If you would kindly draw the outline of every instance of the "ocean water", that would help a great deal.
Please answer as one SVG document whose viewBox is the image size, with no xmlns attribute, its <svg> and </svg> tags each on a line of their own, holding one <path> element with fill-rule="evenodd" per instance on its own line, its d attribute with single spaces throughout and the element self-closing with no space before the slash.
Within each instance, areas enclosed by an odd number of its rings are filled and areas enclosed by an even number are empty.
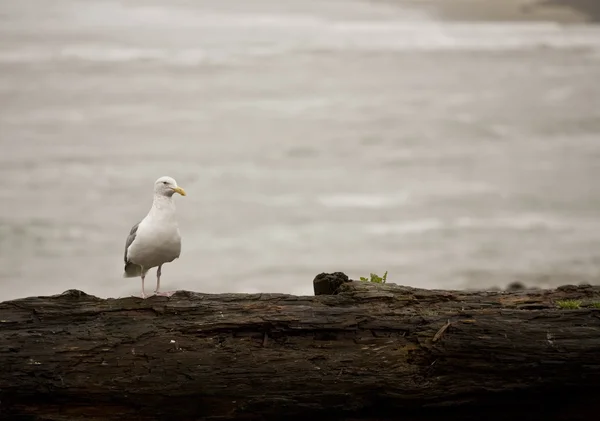
<svg viewBox="0 0 600 421">
<path fill-rule="evenodd" d="M 163 267 L 162 289 L 210 292 L 276 292 L 312 295 L 312 279 L 320 272 L 343 271 L 353 278 L 388 271 L 389 282 L 428 288 L 487 288 L 517 281 L 542 287 L 581 282 L 600 283 L 600 27 L 543 23 L 446 23 L 404 5 L 353 0 L 279 0 L 175 1 L 131 0 L 125 1 L 21 0 L 0 5 L 0 300 L 58 293 L 73 287 L 105 298 L 140 294 L 140 281 L 122 278 L 124 242 L 130 227 L 145 215 L 151 203 L 153 181 L 161 175 L 173 175 L 189 196 L 176 198 L 183 240 L 182 258 Z M 154 287 L 154 273 L 147 276 L 147 293 Z"/>
</svg>

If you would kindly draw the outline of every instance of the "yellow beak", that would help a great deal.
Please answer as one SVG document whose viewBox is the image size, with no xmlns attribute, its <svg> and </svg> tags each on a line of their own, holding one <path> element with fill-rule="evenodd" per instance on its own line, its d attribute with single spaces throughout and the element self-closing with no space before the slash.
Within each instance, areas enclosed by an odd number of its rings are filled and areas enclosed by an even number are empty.
<svg viewBox="0 0 600 421">
<path fill-rule="evenodd" d="M 186 193 L 184 189 L 180 187 L 175 187 L 173 190 L 183 196 L 186 196 Z"/>
</svg>

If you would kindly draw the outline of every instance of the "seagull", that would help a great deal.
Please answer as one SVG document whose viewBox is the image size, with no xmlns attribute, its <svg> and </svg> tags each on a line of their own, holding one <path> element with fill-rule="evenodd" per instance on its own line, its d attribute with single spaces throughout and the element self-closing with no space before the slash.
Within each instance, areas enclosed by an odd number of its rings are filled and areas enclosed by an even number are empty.
<svg viewBox="0 0 600 421">
<path fill-rule="evenodd" d="M 172 177 L 164 176 L 157 179 L 154 185 L 154 197 L 151 209 L 143 219 L 132 227 L 126 240 L 124 258 L 125 265 L 123 277 L 128 278 L 140 276 L 142 283 L 142 299 L 146 298 L 144 287 L 145 274 L 152 268 L 157 267 L 157 281 L 155 295 L 169 296 L 173 293 L 159 293 L 162 264 L 171 262 L 180 256 L 181 248 L 181 237 L 177 222 L 175 204 L 172 196 L 176 193 L 186 196 L 184 189 L 178 186 L 176 181 Z"/>
</svg>

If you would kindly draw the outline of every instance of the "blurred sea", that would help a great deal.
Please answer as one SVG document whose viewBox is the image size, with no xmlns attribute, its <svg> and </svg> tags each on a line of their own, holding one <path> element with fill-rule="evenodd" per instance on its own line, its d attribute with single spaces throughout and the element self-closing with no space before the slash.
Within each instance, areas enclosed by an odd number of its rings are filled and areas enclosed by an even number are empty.
<svg viewBox="0 0 600 421">
<path fill-rule="evenodd" d="M 312 295 L 312 278 L 320 272 L 343 271 L 353 278 L 389 270 L 388 281 L 411 286 L 446 288 L 489 288 L 517 280 L 542 287 L 581 282 L 600 283 L 600 26 L 545 23 L 447 23 L 399 4 L 351 0 L 269 0 L 183 1 L 20 0 L 0 2 L 0 300 L 59 293 L 72 287 L 107 298 L 139 293 L 139 279 L 122 279 L 124 242 L 130 227 L 144 216 L 151 205 L 153 180 L 163 175 L 173 175 L 189 196 L 176 198 L 183 240 L 182 258 L 163 267 L 163 290 L 185 289 L 206 292 L 280 292 Z M 148 277 L 147 291 L 154 287 L 154 272 Z"/>
</svg>

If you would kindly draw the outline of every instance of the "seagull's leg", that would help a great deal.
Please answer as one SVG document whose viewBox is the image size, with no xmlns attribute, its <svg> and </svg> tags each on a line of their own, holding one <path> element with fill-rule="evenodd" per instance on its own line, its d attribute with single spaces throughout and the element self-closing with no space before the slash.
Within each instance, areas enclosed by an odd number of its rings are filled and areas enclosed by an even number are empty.
<svg viewBox="0 0 600 421">
<path fill-rule="evenodd" d="M 159 293 L 160 283 L 161 271 L 162 265 L 159 265 L 157 271 L 157 283 L 156 288 L 154 292 L 158 295 Z"/>
<path fill-rule="evenodd" d="M 144 282 L 146 273 L 143 270 L 141 274 L 142 288 L 142 293 L 141 295 L 144 300 L 146 297 L 144 289 Z"/>
<path fill-rule="evenodd" d="M 162 265 L 159 265 L 157 271 L 157 283 L 156 290 L 153 292 L 157 295 L 170 297 L 175 292 L 159 292 L 160 285 L 160 281 Z"/>
</svg>

